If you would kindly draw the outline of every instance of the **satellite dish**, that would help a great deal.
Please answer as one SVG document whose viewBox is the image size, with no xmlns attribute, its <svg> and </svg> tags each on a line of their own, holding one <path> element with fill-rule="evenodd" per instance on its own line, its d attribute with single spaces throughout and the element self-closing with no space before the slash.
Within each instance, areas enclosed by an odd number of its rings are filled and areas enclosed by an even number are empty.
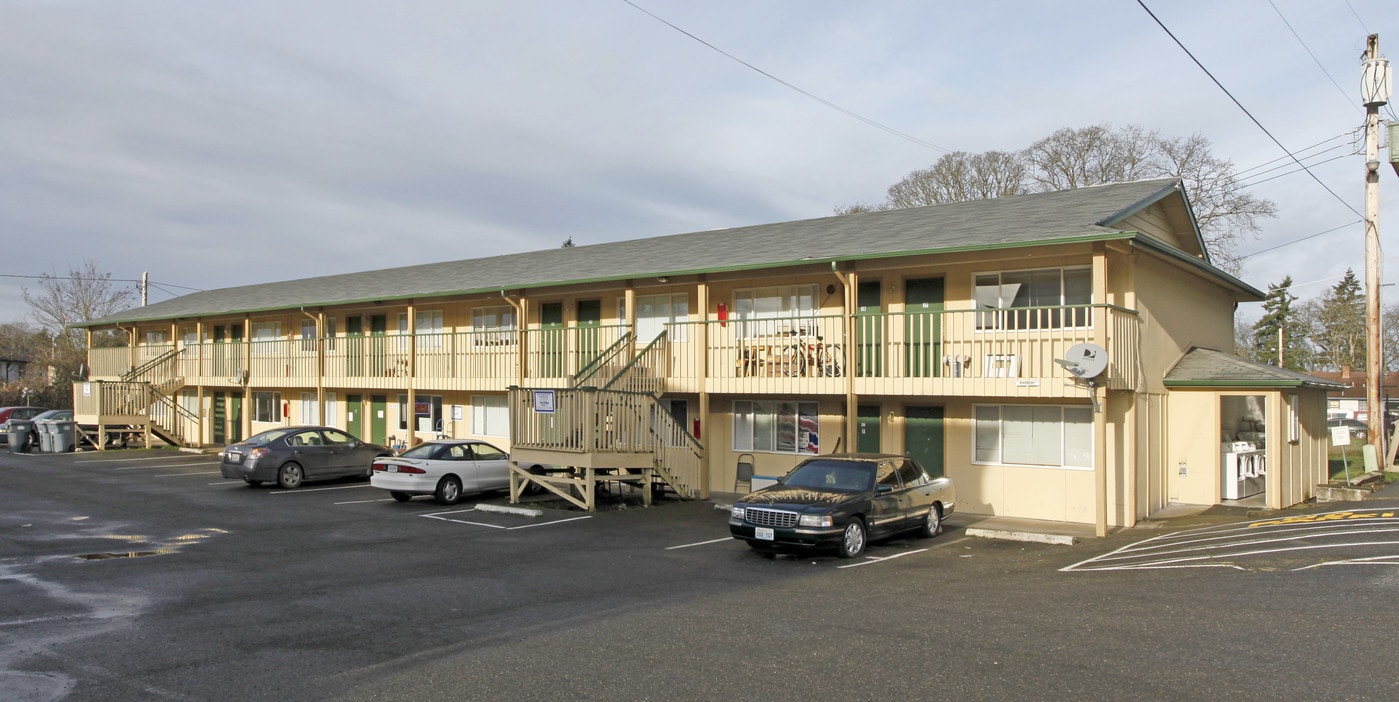
<svg viewBox="0 0 1399 702">
<path fill-rule="evenodd" d="M 1064 359 L 1055 359 L 1055 363 L 1062 366 L 1077 379 L 1085 381 L 1089 389 L 1094 413 L 1100 412 L 1096 393 L 1097 379 L 1106 372 L 1108 364 L 1108 358 L 1106 350 L 1097 344 L 1089 343 L 1078 343 L 1069 348 Z"/>
<path fill-rule="evenodd" d="M 1107 370 L 1108 358 L 1106 350 L 1097 344 L 1089 343 L 1079 343 L 1069 348 L 1064 359 L 1055 359 L 1055 362 L 1062 366 L 1070 373 L 1079 379 L 1090 380 L 1094 379 L 1101 375 Z"/>
</svg>

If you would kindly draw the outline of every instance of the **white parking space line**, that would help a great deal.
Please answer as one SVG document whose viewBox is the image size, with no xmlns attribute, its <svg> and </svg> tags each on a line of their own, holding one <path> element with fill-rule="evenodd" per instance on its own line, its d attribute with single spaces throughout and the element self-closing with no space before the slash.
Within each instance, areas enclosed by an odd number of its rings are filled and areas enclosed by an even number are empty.
<svg viewBox="0 0 1399 702">
<path fill-rule="evenodd" d="M 150 476 L 156 478 L 170 477 L 189 476 L 219 474 L 219 471 L 209 471 L 205 472 L 195 472 L 187 473 L 165 474 Z"/>
<path fill-rule="evenodd" d="M 74 461 L 75 464 L 122 463 L 130 462 L 169 460 L 177 458 L 194 459 L 201 459 L 208 460 L 211 456 L 203 454 L 187 454 L 189 455 L 175 456 L 170 455 L 136 458 L 110 458 Z"/>
<path fill-rule="evenodd" d="M 147 469 L 166 468 L 174 468 L 204 465 L 217 465 L 217 462 L 209 462 L 205 463 L 187 463 L 165 464 L 151 465 L 129 466 L 115 468 L 114 471 L 123 471 Z"/>
<path fill-rule="evenodd" d="M 351 489 L 370 489 L 371 485 L 354 485 L 314 488 L 283 489 L 270 491 L 269 494 L 279 495 L 282 494 L 306 494 L 323 491 Z"/>
<path fill-rule="evenodd" d="M 681 545 L 666 547 L 666 550 L 674 550 L 725 542 L 734 541 L 735 539 L 731 536 L 729 537 Z"/>
<path fill-rule="evenodd" d="M 868 560 L 860 562 L 839 566 L 838 569 L 843 569 L 864 566 L 889 561 L 907 556 L 925 552 L 929 550 L 924 548 L 883 557 L 865 556 Z"/>
<path fill-rule="evenodd" d="M 463 514 L 479 511 L 475 509 L 452 511 L 417 515 L 419 516 L 436 520 L 503 530 L 516 530 L 558 524 L 580 520 L 591 519 L 592 515 L 583 516 L 537 523 L 513 526 L 505 526 L 461 519 L 450 518 L 444 515 Z"/>
<path fill-rule="evenodd" d="M 362 500 L 338 502 L 332 503 L 335 505 L 345 505 L 356 504 L 373 503 L 394 501 L 393 498 L 382 498 L 384 499 Z"/>
</svg>

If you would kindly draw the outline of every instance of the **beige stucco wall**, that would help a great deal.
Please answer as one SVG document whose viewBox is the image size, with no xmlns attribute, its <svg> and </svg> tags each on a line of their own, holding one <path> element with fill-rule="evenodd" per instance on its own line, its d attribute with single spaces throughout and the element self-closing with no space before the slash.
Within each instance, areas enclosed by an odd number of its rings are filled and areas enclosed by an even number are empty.
<svg viewBox="0 0 1399 702">
<path fill-rule="evenodd" d="M 1134 256 L 1137 308 L 1141 317 L 1141 361 L 1146 392 L 1164 392 L 1163 377 L 1189 347 L 1200 346 L 1230 353 L 1233 349 L 1235 294 L 1199 276 L 1153 257 L 1139 253 Z"/>
</svg>

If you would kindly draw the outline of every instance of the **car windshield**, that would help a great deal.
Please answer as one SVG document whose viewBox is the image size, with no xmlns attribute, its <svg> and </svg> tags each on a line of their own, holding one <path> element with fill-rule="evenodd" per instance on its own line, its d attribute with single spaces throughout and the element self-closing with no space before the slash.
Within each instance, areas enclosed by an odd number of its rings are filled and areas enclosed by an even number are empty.
<svg viewBox="0 0 1399 702">
<path fill-rule="evenodd" d="M 34 416 L 32 419 L 37 420 L 67 419 L 71 417 L 71 412 L 67 410 L 50 410 Z"/>
<path fill-rule="evenodd" d="M 787 487 L 852 492 L 871 491 L 874 481 L 875 467 L 873 463 L 860 461 L 812 460 L 800 465 L 781 481 Z"/>
</svg>

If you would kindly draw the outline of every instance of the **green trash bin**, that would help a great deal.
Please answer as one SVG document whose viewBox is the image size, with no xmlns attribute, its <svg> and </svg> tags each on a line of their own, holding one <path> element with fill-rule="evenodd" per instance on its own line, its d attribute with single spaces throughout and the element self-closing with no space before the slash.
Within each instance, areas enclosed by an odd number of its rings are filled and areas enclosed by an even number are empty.
<svg viewBox="0 0 1399 702">
<path fill-rule="evenodd" d="M 42 453 L 49 453 L 54 452 L 53 445 L 53 437 L 52 422 L 48 420 L 34 422 L 34 429 L 38 435 L 38 450 Z"/>
</svg>

